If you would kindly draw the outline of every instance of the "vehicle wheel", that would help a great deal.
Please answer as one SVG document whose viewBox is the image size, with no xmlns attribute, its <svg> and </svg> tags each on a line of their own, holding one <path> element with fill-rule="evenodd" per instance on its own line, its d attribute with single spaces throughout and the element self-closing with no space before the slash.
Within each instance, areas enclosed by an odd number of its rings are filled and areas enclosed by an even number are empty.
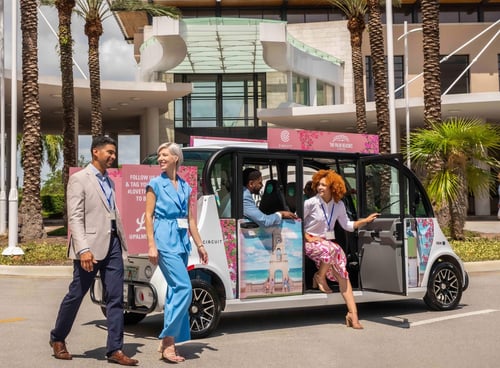
<svg viewBox="0 0 500 368">
<path fill-rule="evenodd" d="M 140 313 L 128 312 L 124 312 L 124 324 L 127 325 L 133 325 L 138 323 L 143 320 L 146 316 L 146 314 Z M 105 317 L 107 316 L 105 307 L 101 307 L 102 312 Z"/>
<path fill-rule="evenodd" d="M 191 337 L 194 339 L 207 337 L 214 331 L 218 324 L 221 313 L 221 304 L 217 293 L 214 287 L 210 284 L 200 279 L 192 279 L 192 301 L 189 309 L 190 317 L 190 323 Z"/>
<path fill-rule="evenodd" d="M 461 299 L 463 289 L 461 275 L 454 264 L 448 262 L 444 262 L 437 265 L 433 270 L 430 277 L 427 288 L 427 292 L 423 299 L 426 304 L 430 309 L 437 310 L 452 310 L 457 306 Z"/>
</svg>

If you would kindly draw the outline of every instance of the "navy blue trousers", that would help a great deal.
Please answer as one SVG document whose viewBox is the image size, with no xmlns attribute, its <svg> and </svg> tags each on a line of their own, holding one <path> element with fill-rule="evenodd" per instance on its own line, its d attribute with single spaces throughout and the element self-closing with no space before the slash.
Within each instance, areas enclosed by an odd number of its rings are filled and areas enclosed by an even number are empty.
<svg viewBox="0 0 500 368">
<path fill-rule="evenodd" d="M 74 260 L 73 279 L 69 286 L 69 290 L 63 299 L 58 313 L 54 329 L 51 331 L 50 336 L 51 341 L 65 341 L 71 330 L 81 304 L 83 299 L 87 293 L 98 271 L 99 271 L 105 291 L 106 309 L 108 333 L 107 344 L 107 356 L 111 355 L 114 351 L 122 349 L 123 343 L 124 320 L 123 317 L 123 286 L 124 270 L 120 240 L 117 236 L 111 236 L 111 242 L 109 251 L 106 258 L 95 264 L 93 272 L 87 272 L 82 268 L 79 260 Z"/>
</svg>

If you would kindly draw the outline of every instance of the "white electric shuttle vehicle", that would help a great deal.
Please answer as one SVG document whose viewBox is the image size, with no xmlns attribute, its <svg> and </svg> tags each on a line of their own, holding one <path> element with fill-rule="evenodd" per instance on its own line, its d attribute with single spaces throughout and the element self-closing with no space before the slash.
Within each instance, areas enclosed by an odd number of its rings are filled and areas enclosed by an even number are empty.
<svg viewBox="0 0 500 368">
<path fill-rule="evenodd" d="M 210 335 L 216 328 L 222 313 L 290 308 L 304 308 L 345 303 L 335 283 L 330 284 L 333 294 L 325 294 L 311 288 L 315 265 L 304 254 L 302 217 L 304 200 L 303 187 L 318 169 L 333 169 L 345 179 L 348 193 L 343 199 L 352 221 L 374 212 L 381 214 L 375 221 L 350 234 L 339 227 L 335 228 L 336 241 L 343 247 L 348 261 L 348 271 L 357 303 L 394 300 L 404 298 L 421 298 L 431 310 L 450 310 L 458 306 L 463 292 L 468 287 L 468 277 L 462 262 L 454 252 L 438 224 L 426 192 L 413 172 L 406 167 L 400 155 L 376 155 L 271 149 L 246 146 L 207 146 L 184 149 L 184 166 L 197 166 L 196 188 L 198 192 L 197 209 L 198 227 L 209 256 L 208 265 L 201 264 L 195 246 L 189 258 L 188 270 L 192 281 L 193 295 L 190 311 L 192 338 L 201 338 Z M 159 269 L 148 262 L 147 254 L 130 256 L 125 264 L 124 302 L 126 323 L 137 323 L 150 313 L 163 311 L 167 285 Z M 252 166 L 262 172 L 265 185 L 256 203 L 266 213 L 287 209 L 298 214 L 298 220 L 284 220 L 280 226 L 263 229 L 243 218 L 242 170 Z M 97 277 L 91 290 L 91 300 L 103 308 L 104 293 L 100 279 Z"/>
</svg>

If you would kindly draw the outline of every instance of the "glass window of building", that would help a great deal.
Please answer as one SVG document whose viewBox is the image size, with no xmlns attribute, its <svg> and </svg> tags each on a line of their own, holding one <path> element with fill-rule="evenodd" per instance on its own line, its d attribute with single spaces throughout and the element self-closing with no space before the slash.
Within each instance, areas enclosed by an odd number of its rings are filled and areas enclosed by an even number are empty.
<svg viewBox="0 0 500 368">
<path fill-rule="evenodd" d="M 441 4 L 439 11 L 439 23 L 459 23 L 459 7 L 453 6 L 442 6 Z"/>
<path fill-rule="evenodd" d="M 371 56 L 366 56 L 365 59 L 366 93 L 366 99 L 368 102 L 375 101 L 375 91 L 372 58 Z M 394 75 L 395 89 L 401 87 L 404 83 L 404 57 L 400 55 L 394 55 Z M 404 98 L 404 89 L 402 88 L 395 93 L 395 98 Z M 387 57 L 386 59 L 386 71 L 387 69 Z"/>
<path fill-rule="evenodd" d="M 461 23 L 474 22 L 478 22 L 479 17 L 477 7 L 473 5 L 463 5 L 459 10 L 459 19 Z"/>
<path fill-rule="evenodd" d="M 413 23 L 413 9 L 412 7 L 404 6 L 404 5 L 399 8 L 394 8 L 393 11 L 393 23 L 396 24 L 403 24 L 406 20 L 409 24 Z"/>
<path fill-rule="evenodd" d="M 454 85 L 448 93 L 451 94 L 470 93 L 470 82 L 469 69 L 457 82 L 456 80 L 467 67 L 469 63 L 469 59 L 468 55 L 452 55 L 448 60 L 444 61 L 440 64 L 441 78 L 441 93 L 444 93 L 454 82 Z"/>
<path fill-rule="evenodd" d="M 303 105 L 309 105 L 309 79 L 299 75 L 295 74 L 294 73 L 292 82 L 293 86 L 293 94 L 294 98 L 293 99 L 295 103 Z"/>
<path fill-rule="evenodd" d="M 175 82 L 193 83 L 193 92 L 189 95 L 175 101 L 174 108 L 175 128 L 225 127 L 253 127 L 263 125 L 257 118 L 257 108 L 266 107 L 265 74 L 220 74 L 218 75 L 175 75 Z"/>
<path fill-rule="evenodd" d="M 319 106 L 330 105 L 334 105 L 335 103 L 334 86 L 332 86 L 322 81 L 318 80 L 317 83 L 317 89 L 316 93 L 317 97 L 317 105 Z"/>
<path fill-rule="evenodd" d="M 500 7 L 497 5 L 489 4 L 491 5 L 482 5 L 484 6 L 483 15 L 483 21 L 486 22 L 495 22 L 499 20 L 500 18 Z"/>
</svg>

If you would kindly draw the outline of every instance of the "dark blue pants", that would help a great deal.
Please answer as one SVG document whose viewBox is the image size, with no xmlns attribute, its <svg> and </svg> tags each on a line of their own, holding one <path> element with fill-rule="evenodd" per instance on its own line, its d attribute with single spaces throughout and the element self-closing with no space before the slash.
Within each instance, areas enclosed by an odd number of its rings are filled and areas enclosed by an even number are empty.
<svg viewBox="0 0 500 368">
<path fill-rule="evenodd" d="M 93 272 L 87 272 L 82 268 L 79 260 L 74 260 L 73 280 L 69 286 L 69 290 L 61 303 L 54 329 L 50 332 L 50 337 L 52 341 L 64 341 L 70 332 L 82 301 L 89 289 L 98 271 L 99 271 L 105 291 L 106 309 L 108 331 L 107 346 L 107 354 L 108 356 L 117 350 L 121 350 L 123 345 L 123 332 L 124 328 L 123 315 L 123 286 L 124 270 L 120 240 L 117 236 L 111 236 L 111 242 L 108 254 L 104 260 L 99 261 L 95 264 Z"/>
</svg>

